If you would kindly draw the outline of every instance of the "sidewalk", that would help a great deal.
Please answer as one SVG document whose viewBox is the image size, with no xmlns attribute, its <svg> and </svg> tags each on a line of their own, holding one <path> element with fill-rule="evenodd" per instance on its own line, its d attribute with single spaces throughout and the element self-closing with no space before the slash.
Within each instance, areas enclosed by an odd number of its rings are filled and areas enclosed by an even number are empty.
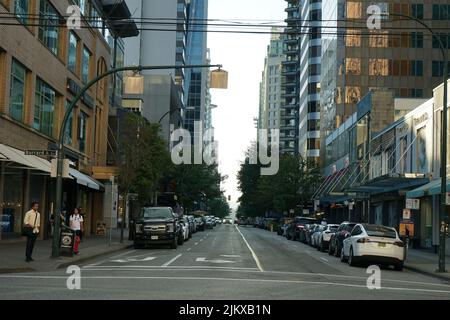
<svg viewBox="0 0 450 320">
<path fill-rule="evenodd" d="M 120 244 L 120 230 L 113 230 L 111 246 L 109 244 L 109 236 L 101 237 L 93 236 L 83 238 L 79 248 L 80 254 L 73 257 L 67 257 L 51 258 L 52 244 L 52 240 L 37 240 L 33 254 L 34 261 L 29 263 L 25 262 L 25 248 L 26 242 L 25 238 L 15 241 L 8 241 L 0 242 L 0 273 L 7 273 L 30 272 L 37 271 L 42 272 L 55 270 L 59 268 L 63 268 L 114 252 L 122 250 L 131 246 L 132 242 L 128 240 L 128 230 L 124 230 L 124 243 Z"/>
<path fill-rule="evenodd" d="M 426 275 L 432 276 L 443 280 L 450 281 L 450 256 L 446 255 L 446 265 L 447 273 L 440 273 L 436 272 L 438 265 L 438 255 L 430 250 L 413 249 L 409 248 L 408 251 L 406 260 L 404 266 L 404 268 Z"/>
</svg>

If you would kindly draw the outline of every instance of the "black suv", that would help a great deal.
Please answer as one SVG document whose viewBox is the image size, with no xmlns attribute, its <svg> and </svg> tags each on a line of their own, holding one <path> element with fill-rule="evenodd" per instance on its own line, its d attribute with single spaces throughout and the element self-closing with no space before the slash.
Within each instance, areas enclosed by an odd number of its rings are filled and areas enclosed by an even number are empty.
<svg viewBox="0 0 450 320">
<path fill-rule="evenodd" d="M 137 248 L 151 244 L 169 244 L 172 249 L 176 249 L 178 244 L 182 243 L 184 241 L 179 222 L 179 218 L 177 214 L 173 212 L 172 208 L 168 207 L 147 207 L 142 209 L 140 215 L 135 221 L 134 243 L 134 247 Z"/>
<path fill-rule="evenodd" d="M 352 222 L 344 221 L 346 222 L 342 222 L 337 230 L 332 236 L 329 243 L 329 255 L 333 255 L 333 253 L 336 257 L 340 257 L 344 239 L 348 237 L 351 233 L 356 223 Z"/>
<path fill-rule="evenodd" d="M 306 225 L 309 224 L 313 224 L 317 223 L 317 219 L 313 218 L 305 217 L 295 217 L 293 221 L 290 224 L 287 229 L 286 235 L 288 240 L 299 240 L 303 242 L 305 241 L 305 237 L 304 230 Z"/>
</svg>

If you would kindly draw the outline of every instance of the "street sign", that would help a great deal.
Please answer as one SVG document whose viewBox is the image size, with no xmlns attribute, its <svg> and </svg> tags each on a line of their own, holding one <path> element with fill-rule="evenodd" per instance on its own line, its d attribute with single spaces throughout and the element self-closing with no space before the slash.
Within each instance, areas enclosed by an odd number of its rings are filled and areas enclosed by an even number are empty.
<svg viewBox="0 0 450 320">
<path fill-rule="evenodd" d="M 403 220 L 411 220 L 411 209 L 403 209 Z"/>
<path fill-rule="evenodd" d="M 420 208 L 420 200 L 418 199 L 406 199 L 406 209 L 419 210 Z"/>
<path fill-rule="evenodd" d="M 56 157 L 57 153 L 57 151 L 55 150 L 25 150 L 25 155 L 43 156 L 48 157 Z"/>
<path fill-rule="evenodd" d="M 309 209 L 303 209 L 303 215 L 309 215 L 310 213 Z"/>
</svg>

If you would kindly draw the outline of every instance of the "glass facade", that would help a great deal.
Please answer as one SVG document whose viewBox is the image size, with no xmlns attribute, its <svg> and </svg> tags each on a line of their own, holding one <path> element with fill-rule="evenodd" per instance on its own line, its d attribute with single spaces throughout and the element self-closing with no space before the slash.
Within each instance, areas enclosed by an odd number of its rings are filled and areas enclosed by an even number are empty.
<svg viewBox="0 0 450 320">
<path fill-rule="evenodd" d="M 58 41 L 59 35 L 59 16 L 57 12 L 48 0 L 41 0 L 39 8 L 39 38 L 48 49 L 56 55 L 58 55 L 59 51 L 59 45 Z"/>
<path fill-rule="evenodd" d="M 29 0 L 15 0 L 14 3 L 14 12 L 17 18 L 24 24 L 26 24 L 28 21 L 28 16 L 30 7 L 29 6 Z"/>
<path fill-rule="evenodd" d="M 78 41 L 79 43 L 77 36 L 73 33 L 75 32 L 70 32 L 69 35 L 69 39 L 68 60 L 68 69 L 75 73 L 77 72 L 77 65 Z"/>
<path fill-rule="evenodd" d="M 33 128 L 49 136 L 53 136 L 54 116 L 55 107 L 56 99 L 56 92 L 47 84 L 39 78 L 37 78 L 36 82 L 35 103 Z"/>
<path fill-rule="evenodd" d="M 15 120 L 23 122 L 23 118 L 25 103 L 26 76 L 27 71 L 24 66 L 17 61 L 18 60 L 13 59 L 12 63 L 11 72 L 10 97 L 10 102 L 9 115 Z"/>
<path fill-rule="evenodd" d="M 82 59 L 82 72 L 81 76 L 83 83 L 87 84 L 89 82 L 90 70 L 91 54 L 87 48 L 85 47 L 83 48 Z"/>
</svg>

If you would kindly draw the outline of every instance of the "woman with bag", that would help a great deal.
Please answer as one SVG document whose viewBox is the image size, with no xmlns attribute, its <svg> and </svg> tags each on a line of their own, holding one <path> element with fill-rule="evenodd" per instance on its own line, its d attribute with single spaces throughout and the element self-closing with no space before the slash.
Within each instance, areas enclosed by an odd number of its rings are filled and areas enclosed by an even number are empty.
<svg viewBox="0 0 450 320">
<path fill-rule="evenodd" d="M 39 233 L 40 223 L 40 214 L 38 211 L 39 205 L 36 201 L 31 204 L 31 210 L 26 213 L 24 219 L 24 229 L 23 227 L 22 235 L 27 237 L 26 252 L 26 262 L 34 261 L 32 258 L 33 249 L 34 249 L 35 242 Z"/>
<path fill-rule="evenodd" d="M 70 217 L 70 227 L 75 233 L 74 253 L 77 254 L 79 253 L 78 248 L 80 241 L 80 237 L 83 231 L 83 223 L 84 221 L 82 216 L 81 216 L 78 208 L 75 208 L 73 213 Z"/>
</svg>

